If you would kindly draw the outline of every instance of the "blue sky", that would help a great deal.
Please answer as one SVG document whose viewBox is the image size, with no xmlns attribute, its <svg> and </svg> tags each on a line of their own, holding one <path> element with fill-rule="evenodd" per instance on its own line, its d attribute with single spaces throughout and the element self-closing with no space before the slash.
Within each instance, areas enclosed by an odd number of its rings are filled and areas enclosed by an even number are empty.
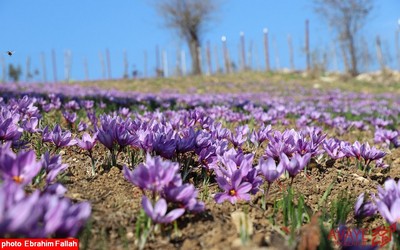
<svg viewBox="0 0 400 250">
<path fill-rule="evenodd" d="M 40 73 L 33 79 L 37 81 L 43 80 L 41 61 L 41 54 L 45 55 L 47 78 L 50 82 L 53 78 L 51 59 L 51 51 L 55 50 L 57 61 L 57 78 L 62 81 L 65 77 L 64 70 L 64 52 L 69 49 L 72 54 L 71 80 L 85 79 L 83 59 L 87 58 L 90 79 L 98 79 L 102 77 L 99 53 L 105 57 L 106 47 L 110 52 L 112 77 L 122 77 L 124 69 L 123 64 L 123 50 L 127 51 L 130 72 L 134 66 L 143 74 L 144 68 L 144 52 L 148 53 L 148 75 L 154 75 L 155 61 L 155 48 L 158 44 L 160 49 L 166 51 L 170 73 L 174 71 L 175 57 L 179 48 L 187 49 L 185 45 L 174 32 L 163 27 L 162 21 L 147 0 L 70 0 L 66 1 L 56 0 L 2 0 L 0 4 L 0 31 L 1 29 L 0 51 L 16 50 L 12 58 L 3 53 L 4 64 L 20 64 L 25 74 L 27 56 L 31 58 L 31 71 L 38 69 Z M 262 42 L 264 26 L 268 28 L 270 37 L 271 67 L 276 68 L 276 51 L 279 56 L 279 68 L 289 68 L 289 63 L 287 35 L 291 34 L 293 42 L 296 68 L 305 68 L 305 60 L 302 50 L 304 43 L 304 19 L 310 19 L 311 49 L 332 48 L 332 36 L 327 26 L 313 13 L 310 0 L 226 0 L 216 22 L 210 26 L 204 37 L 203 42 L 210 41 L 212 48 L 217 45 L 221 54 L 221 36 L 225 34 L 232 59 L 238 64 L 239 33 L 244 31 L 247 47 L 252 40 L 254 55 L 257 51 L 259 67 L 264 68 L 264 62 Z M 370 45 L 371 54 L 375 58 L 375 48 L 372 43 L 378 34 L 381 38 L 384 52 L 392 68 L 397 66 L 394 45 L 397 21 L 400 17 L 400 0 L 379 0 L 365 31 L 366 38 Z M 257 67 L 256 57 L 253 56 L 253 67 Z M 330 67 L 335 68 L 330 57 Z M 24 74 L 21 80 L 25 80 Z"/>
</svg>

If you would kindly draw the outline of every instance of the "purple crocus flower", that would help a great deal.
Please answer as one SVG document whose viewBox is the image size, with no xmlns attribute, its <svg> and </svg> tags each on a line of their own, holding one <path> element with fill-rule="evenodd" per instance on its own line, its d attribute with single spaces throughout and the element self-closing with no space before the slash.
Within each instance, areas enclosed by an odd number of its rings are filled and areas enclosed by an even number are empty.
<svg viewBox="0 0 400 250">
<path fill-rule="evenodd" d="M 0 141 L 12 141 L 17 140 L 21 137 L 23 130 L 23 129 L 19 127 L 16 123 L 13 122 L 13 118 L 10 118 L 3 120 L 0 117 Z"/>
<path fill-rule="evenodd" d="M 211 145 L 212 137 L 213 136 L 209 133 L 202 130 L 200 130 L 197 135 L 196 140 L 196 148 L 200 150 L 198 151 L 201 151 L 201 149 L 205 148 Z"/>
<path fill-rule="evenodd" d="M 283 161 L 283 165 L 291 178 L 292 178 L 292 183 L 294 178 L 298 173 L 299 173 L 307 166 L 310 161 L 311 157 L 311 153 L 308 153 L 303 156 L 302 156 L 296 152 L 296 154 L 295 152 L 290 160 L 289 159 L 286 155 L 287 154 L 281 154 L 281 161 Z"/>
<path fill-rule="evenodd" d="M 174 138 L 172 130 L 165 135 L 160 133 L 156 134 L 153 143 L 153 151 L 157 153 L 159 155 L 165 158 L 170 159 L 175 155 L 176 146 L 177 140 Z"/>
<path fill-rule="evenodd" d="M 243 177 L 240 169 L 237 169 L 233 174 L 229 181 L 225 177 L 217 176 L 217 182 L 220 188 L 225 191 L 222 193 L 217 193 L 214 198 L 217 203 L 221 203 L 227 200 L 233 204 L 234 204 L 239 200 L 245 200 L 247 201 L 251 199 L 249 192 L 252 188 L 251 183 L 242 181 Z"/>
<path fill-rule="evenodd" d="M 112 152 L 114 150 L 115 134 L 116 123 L 116 119 L 108 116 L 102 116 L 100 117 L 101 121 L 101 128 L 98 128 L 97 133 L 98 131 L 98 133 L 97 137 L 100 143 L 101 143 Z"/>
<path fill-rule="evenodd" d="M 55 195 L 45 194 L 41 199 L 42 205 L 45 211 L 43 221 L 44 226 L 43 230 L 45 236 L 54 234 L 57 237 L 75 237 L 84 224 L 90 216 L 91 212 L 91 207 L 90 203 L 86 202 L 82 202 L 77 204 L 72 204 L 70 200 L 65 198 L 61 198 Z"/>
<path fill-rule="evenodd" d="M 240 126 L 235 128 L 236 135 L 231 134 L 231 138 L 229 138 L 229 139 L 235 147 L 239 147 L 243 145 L 242 144 L 248 140 L 248 137 L 249 129 L 247 125 L 243 125 L 245 126 Z"/>
<path fill-rule="evenodd" d="M 47 174 L 46 181 L 48 183 L 52 183 L 56 178 L 58 174 L 68 168 L 68 164 L 62 164 L 61 156 L 59 155 L 55 155 L 51 157 L 49 152 L 46 152 L 46 153 L 42 155 L 42 160 L 41 158 L 43 168 L 45 169 Z"/>
<path fill-rule="evenodd" d="M 265 179 L 269 184 L 271 184 L 279 178 L 285 170 L 284 166 L 283 161 L 280 161 L 278 165 L 273 158 L 267 158 L 269 159 L 265 160 L 262 158 L 260 158 L 258 168 Z"/>
<path fill-rule="evenodd" d="M 92 138 L 87 132 L 84 132 L 82 136 L 82 139 L 76 139 L 77 143 L 77 146 L 83 149 L 88 151 L 92 151 L 92 150 L 95 145 L 97 141 L 97 133 L 94 134 Z"/>
<path fill-rule="evenodd" d="M 30 133 L 34 133 L 38 131 L 37 127 L 38 125 L 39 119 L 36 117 L 32 117 L 29 119 L 24 119 L 21 124 L 21 127 L 26 131 Z"/>
<path fill-rule="evenodd" d="M 400 181 L 396 182 L 392 179 L 387 179 L 384 184 L 384 188 L 378 186 L 378 197 L 373 196 L 378 210 L 382 217 L 384 217 L 389 224 L 392 224 L 400 221 Z"/>
<path fill-rule="evenodd" d="M 60 126 L 57 124 L 53 130 L 52 133 L 51 139 L 55 146 L 58 148 L 75 145 L 76 144 L 76 140 L 72 138 L 71 132 L 69 131 L 62 132 L 64 131 L 62 131 Z"/>
<path fill-rule="evenodd" d="M 140 164 L 131 172 L 125 165 L 123 171 L 124 177 L 129 181 L 142 189 L 147 190 L 156 191 L 158 192 L 162 190 L 172 182 L 177 174 L 179 169 L 179 164 L 166 160 L 164 160 L 160 157 L 152 158 L 148 153 L 146 157 L 146 162 Z"/>
<path fill-rule="evenodd" d="M 3 237 L 6 235 L 11 236 L 37 238 L 43 238 L 52 236 L 57 237 L 75 237 L 78 232 L 89 217 L 91 212 L 91 207 L 88 202 L 84 202 L 76 204 L 72 204 L 70 200 L 64 197 L 59 193 L 55 193 L 49 190 L 51 186 L 42 194 L 37 190 L 27 196 L 21 186 L 8 182 L 0 185 L 0 236 Z M 60 193 L 64 190 L 58 190 Z M 60 189 L 59 185 L 56 189 Z"/>
<path fill-rule="evenodd" d="M 181 207 L 193 212 L 199 212 L 204 211 L 204 203 L 200 201 L 197 200 L 198 191 L 196 189 L 193 184 L 186 184 L 175 187 L 169 187 L 165 188 L 164 193 L 165 191 L 165 199 L 170 202 L 176 203 Z"/>
<path fill-rule="evenodd" d="M 386 204 L 382 201 L 378 201 L 377 204 L 377 208 L 383 218 L 390 224 L 398 223 L 400 220 L 400 198 L 396 198 L 390 205 L 390 206 Z"/>
<path fill-rule="evenodd" d="M 84 131 L 88 128 L 88 125 L 84 122 L 81 120 L 78 124 L 77 129 L 79 132 Z"/>
<path fill-rule="evenodd" d="M 6 181 L 13 181 L 16 183 L 25 185 L 31 182 L 34 177 L 38 174 L 41 168 L 41 163 L 36 161 L 36 153 L 32 150 L 28 151 L 19 153 L 16 155 L 9 149 L 5 149 L 3 148 L 0 152 L 0 170 L 1 178 Z"/>
<path fill-rule="evenodd" d="M 215 170 L 217 176 L 226 176 L 230 178 L 234 172 L 238 169 L 241 169 L 243 177 L 247 175 L 252 168 L 252 164 L 254 156 L 253 154 L 244 154 L 240 151 L 238 152 L 233 148 L 231 148 L 231 149 L 225 152 L 224 152 L 223 156 L 217 156 L 219 161 L 221 164 Z"/>
<path fill-rule="evenodd" d="M 65 119 L 69 125 L 73 125 L 75 122 L 77 118 L 77 114 L 75 112 L 71 113 L 67 112 L 69 111 L 65 111 L 63 112 L 62 113 L 62 114 Z"/>
<path fill-rule="evenodd" d="M 384 143 L 389 147 L 393 145 L 396 148 L 400 146 L 399 136 L 399 132 L 397 131 L 388 130 L 377 128 L 376 128 L 374 137 L 374 141 L 377 143 Z"/>
<path fill-rule="evenodd" d="M 265 127 L 264 124 L 263 124 L 261 128 L 257 131 L 255 130 L 251 133 L 250 140 L 253 144 L 257 145 L 257 146 L 261 144 L 268 139 L 269 133 L 273 132 L 272 131 L 271 129 L 271 125 L 269 125 Z"/>
<path fill-rule="evenodd" d="M 323 148 L 328 155 L 333 159 L 339 159 L 345 157 L 345 153 L 342 150 L 341 144 L 343 144 L 340 141 L 334 138 L 330 138 L 330 139 L 324 141 L 322 145 L 323 145 Z"/>
<path fill-rule="evenodd" d="M 365 161 L 367 163 L 372 162 L 370 161 L 377 160 L 383 158 L 386 154 L 385 152 L 378 150 L 374 147 L 371 148 L 368 142 L 367 142 L 360 147 L 360 152 L 361 156 Z"/>
<path fill-rule="evenodd" d="M 354 157 L 359 160 L 361 159 L 361 146 L 360 142 L 356 141 L 352 144 L 354 145 L 349 145 L 341 149 L 345 153 L 346 157 Z"/>
<path fill-rule="evenodd" d="M 165 199 L 161 198 L 155 203 L 154 208 L 149 200 L 146 196 L 142 196 L 142 206 L 146 214 L 151 218 L 153 222 L 165 224 L 170 223 L 174 221 L 185 213 L 185 209 L 181 208 L 174 209 L 167 214 L 167 203 Z"/>
<path fill-rule="evenodd" d="M 93 111 L 87 110 L 87 116 L 91 123 L 96 129 L 97 127 L 97 125 L 98 119 L 97 119 L 95 111 Z"/>
<path fill-rule="evenodd" d="M 47 125 L 41 132 L 42 134 L 42 142 L 51 142 L 52 140 L 52 132 Z"/>
<path fill-rule="evenodd" d="M 183 131 L 182 136 L 183 137 L 179 137 L 176 144 L 176 151 L 180 153 L 185 153 L 191 151 L 193 151 L 195 148 L 196 138 L 197 134 L 191 126 L 189 129 Z"/>
<path fill-rule="evenodd" d="M 80 107 L 77 101 L 73 100 L 70 101 L 64 104 L 64 108 L 66 109 L 75 110 L 79 110 L 80 108 Z"/>
<path fill-rule="evenodd" d="M 7 193 L 7 189 L 11 188 L 15 189 L 19 189 L 19 187 L 13 186 L 7 186 L 7 183 L 2 186 L 0 190 L 0 200 L 2 204 L 0 207 L 0 236 L 3 237 L 8 234 L 15 235 L 27 235 L 33 231 L 36 226 L 39 219 L 41 215 L 41 210 L 39 206 L 37 206 L 40 198 L 40 194 L 38 190 L 37 190 L 28 196 L 23 195 L 23 196 L 16 199 L 15 194 L 20 195 L 20 190 L 12 193 Z M 3 203 L 2 198 L 9 203 Z"/>
<path fill-rule="evenodd" d="M 64 196 L 67 191 L 67 190 L 62 184 L 58 183 L 54 183 L 47 186 L 46 187 L 44 191 L 45 192 L 49 194 L 58 195 L 56 196 L 62 197 Z"/>
<path fill-rule="evenodd" d="M 361 193 L 358 197 L 355 204 L 354 211 L 354 212 L 356 219 L 362 219 L 362 218 L 371 216 L 375 214 L 377 210 L 377 208 L 375 204 L 371 202 L 364 202 L 364 193 Z"/>
<path fill-rule="evenodd" d="M 122 124 L 117 124 L 114 131 L 115 132 L 114 136 L 117 143 L 120 147 L 120 149 L 121 149 L 127 146 L 139 147 L 139 140 L 138 136 L 129 132 L 126 126 Z"/>
<path fill-rule="evenodd" d="M 94 101 L 92 100 L 82 100 L 80 103 L 82 107 L 86 110 L 89 110 L 93 108 L 94 106 Z"/>
</svg>

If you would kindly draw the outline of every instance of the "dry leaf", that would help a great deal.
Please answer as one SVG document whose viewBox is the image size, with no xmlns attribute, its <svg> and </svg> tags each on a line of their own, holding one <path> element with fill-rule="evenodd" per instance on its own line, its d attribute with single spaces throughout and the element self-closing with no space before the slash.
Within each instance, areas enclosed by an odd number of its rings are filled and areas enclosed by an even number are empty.
<svg viewBox="0 0 400 250">
<path fill-rule="evenodd" d="M 298 250 L 316 250 L 318 247 L 320 243 L 320 234 L 319 219 L 320 213 L 319 213 L 312 215 L 311 221 L 310 223 L 304 226 L 301 230 L 301 237 L 300 241 L 298 245 Z"/>
</svg>

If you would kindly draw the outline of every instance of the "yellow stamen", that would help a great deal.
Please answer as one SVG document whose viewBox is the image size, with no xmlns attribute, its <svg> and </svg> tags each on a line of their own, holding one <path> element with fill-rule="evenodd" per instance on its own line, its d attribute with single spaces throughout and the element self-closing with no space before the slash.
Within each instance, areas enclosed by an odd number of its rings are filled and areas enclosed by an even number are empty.
<svg viewBox="0 0 400 250">
<path fill-rule="evenodd" d="M 236 191 L 233 189 L 232 188 L 229 192 L 229 193 L 231 196 L 235 196 L 236 195 Z"/>
</svg>

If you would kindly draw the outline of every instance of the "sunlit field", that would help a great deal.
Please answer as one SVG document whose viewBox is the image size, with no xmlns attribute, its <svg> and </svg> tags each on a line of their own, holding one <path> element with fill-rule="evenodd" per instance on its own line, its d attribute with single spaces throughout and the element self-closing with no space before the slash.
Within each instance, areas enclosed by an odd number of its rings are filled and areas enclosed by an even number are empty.
<svg viewBox="0 0 400 250">
<path fill-rule="evenodd" d="M 78 237 L 81 249 L 313 249 L 318 246 L 322 249 L 338 249 L 345 246 L 366 245 L 387 248 L 400 247 L 399 221 L 400 217 L 400 125 L 400 82 L 392 76 L 363 79 L 346 79 L 341 76 L 330 75 L 322 77 L 305 76 L 299 73 L 244 73 L 221 76 L 147 79 L 59 84 L 12 84 L 0 86 L 0 236 L 8 238 Z"/>
</svg>

